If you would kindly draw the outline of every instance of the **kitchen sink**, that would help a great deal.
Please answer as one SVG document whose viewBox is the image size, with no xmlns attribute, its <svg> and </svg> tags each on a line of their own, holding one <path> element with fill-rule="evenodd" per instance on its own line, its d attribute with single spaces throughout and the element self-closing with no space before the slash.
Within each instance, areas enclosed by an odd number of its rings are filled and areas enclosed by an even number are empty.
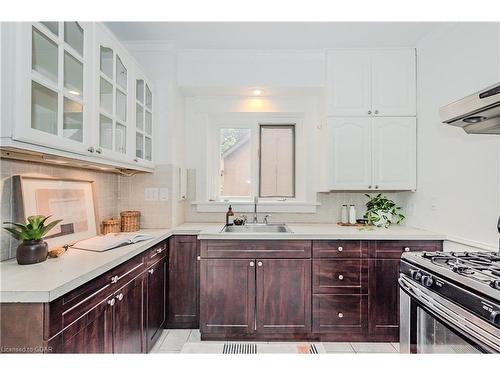
<svg viewBox="0 0 500 375">
<path fill-rule="evenodd" d="M 291 233 L 291 231 L 286 224 L 246 224 L 239 226 L 235 225 L 225 226 L 224 227 L 221 232 L 224 233 Z"/>
</svg>

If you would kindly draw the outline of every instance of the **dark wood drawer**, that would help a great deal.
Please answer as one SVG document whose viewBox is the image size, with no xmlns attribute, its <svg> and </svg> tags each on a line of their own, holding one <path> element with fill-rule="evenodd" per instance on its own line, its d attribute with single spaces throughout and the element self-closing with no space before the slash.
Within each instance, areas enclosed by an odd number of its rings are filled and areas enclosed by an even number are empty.
<svg viewBox="0 0 500 375">
<path fill-rule="evenodd" d="M 148 250 L 144 253 L 145 261 L 148 267 L 159 261 L 167 255 L 168 245 L 168 241 L 163 241 L 155 246 Z"/>
<path fill-rule="evenodd" d="M 354 334 L 358 334 L 364 332 L 367 326 L 367 295 L 346 295 L 324 294 L 313 294 L 313 331 L 319 333 L 332 332 L 336 333 L 347 332 Z"/>
<path fill-rule="evenodd" d="M 387 240 L 385 241 L 370 241 L 369 248 L 369 252 L 370 258 L 398 259 L 403 252 L 416 251 L 441 251 L 443 247 L 443 241 L 427 240 Z"/>
<path fill-rule="evenodd" d="M 345 240 L 319 240 L 317 241 L 313 241 L 313 258 L 361 258 L 367 256 L 367 241 Z"/>
<path fill-rule="evenodd" d="M 368 263 L 367 259 L 313 259 L 313 293 L 342 294 L 360 294 L 367 293 Z"/>
<path fill-rule="evenodd" d="M 263 258 L 311 258 L 311 241 L 295 240 L 201 240 L 201 257 L 204 258 Z"/>
</svg>

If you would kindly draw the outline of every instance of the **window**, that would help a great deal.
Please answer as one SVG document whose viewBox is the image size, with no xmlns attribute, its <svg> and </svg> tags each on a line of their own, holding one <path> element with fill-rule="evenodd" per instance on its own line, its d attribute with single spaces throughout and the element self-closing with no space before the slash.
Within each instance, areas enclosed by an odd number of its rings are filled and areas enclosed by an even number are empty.
<svg viewBox="0 0 500 375">
<path fill-rule="evenodd" d="M 261 197 L 295 197 L 295 146 L 294 125 L 260 125 L 260 138 L 259 195 Z"/>
<path fill-rule="evenodd" d="M 230 126 L 218 127 L 218 165 L 219 181 L 217 193 L 220 199 L 249 199 L 254 196 L 265 198 L 274 198 L 295 197 L 295 125 L 287 124 L 266 124 L 260 125 L 256 122 L 245 126 Z"/>
</svg>

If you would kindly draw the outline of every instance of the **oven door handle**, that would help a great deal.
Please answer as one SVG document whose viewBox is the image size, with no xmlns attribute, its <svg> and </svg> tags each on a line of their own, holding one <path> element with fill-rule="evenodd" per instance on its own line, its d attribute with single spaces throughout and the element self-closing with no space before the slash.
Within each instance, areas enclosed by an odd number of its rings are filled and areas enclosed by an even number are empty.
<svg viewBox="0 0 500 375">
<path fill-rule="evenodd" d="M 455 326 L 480 342 L 485 344 L 499 352 L 500 352 L 500 337 L 497 332 L 491 333 L 484 329 L 478 325 L 471 322 L 456 312 L 446 306 L 445 303 L 452 304 L 437 295 L 427 290 L 422 290 L 420 286 L 402 275 L 399 279 L 399 285 L 405 292 L 428 308 L 445 321 Z M 439 299 L 443 300 L 442 304 Z M 498 331 L 494 328 L 491 329 Z"/>
</svg>

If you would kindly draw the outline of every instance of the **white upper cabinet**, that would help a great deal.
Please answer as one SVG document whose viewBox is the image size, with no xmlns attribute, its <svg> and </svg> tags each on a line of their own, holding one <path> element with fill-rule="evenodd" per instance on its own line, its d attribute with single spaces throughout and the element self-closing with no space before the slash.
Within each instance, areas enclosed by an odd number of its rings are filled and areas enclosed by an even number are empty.
<svg viewBox="0 0 500 375">
<path fill-rule="evenodd" d="M 344 190 L 368 189 L 372 182 L 371 131 L 372 120 L 369 118 L 359 118 L 351 117 L 349 118 L 329 118 L 328 123 L 329 135 L 331 142 L 331 149 L 330 163 L 331 189 Z"/>
<path fill-rule="evenodd" d="M 333 51 L 328 53 L 327 62 L 327 78 L 326 93 L 328 113 L 331 116 L 356 116 L 369 115 L 371 110 L 371 78 L 370 53 L 362 50 L 355 50 L 351 51 Z"/>
<path fill-rule="evenodd" d="M 414 190 L 416 187 L 416 119 L 413 117 L 382 117 L 373 119 L 372 135 L 373 165 L 373 184 L 375 189 L 392 190 Z"/>
<path fill-rule="evenodd" d="M 416 58 L 414 49 L 388 49 L 386 50 L 332 50 L 327 53 L 327 62 L 326 103 L 328 116 L 416 116 Z"/>
<path fill-rule="evenodd" d="M 331 155 L 329 160 L 330 170 L 330 190 L 416 190 L 416 119 L 412 117 L 347 117 L 343 118 L 329 117 L 328 122 Z"/>
<path fill-rule="evenodd" d="M 371 73 L 372 110 L 374 115 L 379 116 L 416 116 L 416 58 L 414 49 L 408 50 L 392 50 L 372 52 L 371 57 L 372 75 Z"/>
</svg>

